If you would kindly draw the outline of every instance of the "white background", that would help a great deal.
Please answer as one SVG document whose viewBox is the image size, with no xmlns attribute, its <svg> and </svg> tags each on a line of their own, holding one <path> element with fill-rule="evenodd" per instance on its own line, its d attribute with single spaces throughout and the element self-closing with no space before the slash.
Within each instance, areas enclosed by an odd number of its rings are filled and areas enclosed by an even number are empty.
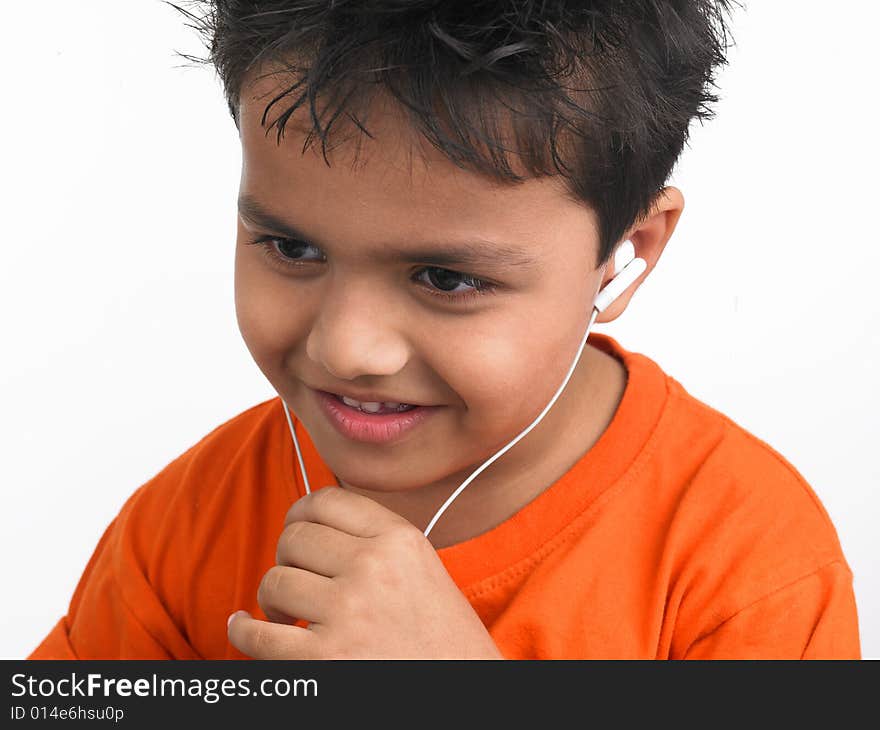
<svg viewBox="0 0 880 730">
<path fill-rule="evenodd" d="M 72 592 L 102 531 L 135 489 L 221 422 L 275 394 L 251 359 L 236 327 L 233 300 L 233 258 L 240 147 L 212 68 L 188 66 L 174 51 L 204 55 L 200 41 L 176 11 L 156 0 L 45 2 L 4 6 L 2 116 L 2 223 L 4 234 L 0 289 L 4 346 L 0 379 L 2 453 L 0 657 L 20 658 L 32 650 L 67 609 Z M 723 412 L 783 454 L 809 481 L 831 515 L 854 575 L 864 657 L 880 658 L 878 397 L 880 306 L 878 276 L 876 33 L 880 13 L 871 3 L 827 3 L 778 0 L 752 3 L 734 14 L 730 66 L 721 72 L 717 119 L 692 128 L 691 139 L 671 181 L 683 191 L 687 208 L 663 257 L 620 321 L 595 328 L 653 359 L 697 397 Z"/>
</svg>

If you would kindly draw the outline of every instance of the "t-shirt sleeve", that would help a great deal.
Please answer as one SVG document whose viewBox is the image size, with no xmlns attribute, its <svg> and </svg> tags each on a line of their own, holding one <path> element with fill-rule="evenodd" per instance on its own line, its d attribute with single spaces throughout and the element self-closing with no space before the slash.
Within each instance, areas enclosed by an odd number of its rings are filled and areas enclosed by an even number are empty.
<svg viewBox="0 0 880 730">
<path fill-rule="evenodd" d="M 277 419 L 277 398 L 249 408 L 218 427 L 172 461 L 129 496 L 112 522 L 106 527 L 77 583 L 66 614 L 59 619 L 27 659 L 163 659 L 244 658 L 228 643 L 225 618 L 236 608 L 252 609 L 264 565 L 274 565 L 277 514 L 283 516 L 288 497 L 285 486 L 273 492 L 264 464 L 280 462 L 267 423 L 281 433 L 287 425 Z"/>
<path fill-rule="evenodd" d="M 835 561 L 757 600 L 723 621 L 715 628 L 692 643 L 685 655 L 684 659 L 861 659 L 857 614 L 850 570 L 844 561 Z"/>
<path fill-rule="evenodd" d="M 115 522 L 115 519 L 105 530 L 96 547 L 78 583 L 70 606 L 68 615 L 62 616 L 43 640 L 30 654 L 26 659 L 79 659 L 70 641 L 70 617 L 74 611 L 74 605 L 80 602 L 82 593 L 89 580 L 89 576 L 93 573 L 101 555 L 105 548 Z"/>
<path fill-rule="evenodd" d="M 66 615 L 60 618 L 49 633 L 27 658 L 35 659 L 196 659 L 200 658 L 187 641 L 153 588 L 147 574 L 144 556 L 144 535 L 155 529 L 155 514 L 141 504 L 146 485 L 131 495 L 117 516 L 104 531 L 77 584 Z"/>
</svg>

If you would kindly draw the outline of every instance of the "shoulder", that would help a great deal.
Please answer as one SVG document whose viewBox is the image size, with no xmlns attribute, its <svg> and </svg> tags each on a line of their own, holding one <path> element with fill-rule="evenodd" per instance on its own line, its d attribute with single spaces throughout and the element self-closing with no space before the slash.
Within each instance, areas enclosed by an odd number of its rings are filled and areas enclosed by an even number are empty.
<svg viewBox="0 0 880 730">
<path fill-rule="evenodd" d="M 250 407 L 211 430 L 133 492 L 105 530 L 78 583 L 64 624 L 70 631 L 65 655 L 99 658 L 198 658 L 225 654 L 225 633 L 218 636 L 212 627 L 221 625 L 231 606 L 241 605 L 241 597 L 255 595 L 258 566 L 271 562 L 276 536 L 275 526 L 283 523 L 287 469 L 278 456 L 286 423 L 279 398 Z M 58 634 L 50 651 L 63 651 Z"/>
<path fill-rule="evenodd" d="M 783 525 L 794 520 L 811 529 L 811 533 L 831 541 L 835 549 L 839 549 L 833 523 L 815 491 L 795 466 L 772 446 L 726 415 L 689 394 L 677 381 L 669 377 L 672 408 L 677 410 L 675 422 L 690 423 L 691 427 L 713 434 L 713 442 L 686 487 L 697 495 L 705 507 L 724 510 L 722 514 L 760 521 L 761 514 Z"/>
<path fill-rule="evenodd" d="M 837 563 L 850 575 L 834 525 L 818 496 L 797 468 L 774 448 L 724 414 L 689 394 L 676 380 L 669 378 L 671 416 L 668 423 L 676 438 L 702 443 L 689 468 L 673 487 L 675 505 L 670 516 L 668 542 L 673 549 L 671 574 L 679 592 L 687 596 L 691 609 L 700 611 L 706 619 L 722 621 L 755 601 Z"/>
<path fill-rule="evenodd" d="M 198 515 L 209 515 L 214 505 L 238 485 L 254 481 L 269 463 L 280 464 L 280 458 L 274 458 L 274 451 L 279 449 L 283 429 L 287 428 L 278 398 L 273 398 L 248 408 L 216 427 L 180 454 L 132 493 L 122 508 L 117 519 L 121 527 L 140 533 L 142 544 L 154 543 L 158 531 L 194 528 Z"/>
<path fill-rule="evenodd" d="M 626 350 L 608 336 L 595 341 L 605 350 L 623 360 L 629 372 L 629 382 L 611 428 L 625 451 L 632 442 L 643 444 L 618 481 L 618 489 L 628 507 L 641 513 L 650 506 L 652 516 L 647 531 L 663 541 L 666 554 L 677 566 L 690 565 L 703 576 L 736 572 L 738 560 L 746 575 L 769 586 L 843 557 L 836 531 L 817 494 L 797 468 L 776 449 L 721 412 L 691 394 L 650 357 Z M 709 565 L 697 566 L 700 560 L 709 560 Z"/>
</svg>

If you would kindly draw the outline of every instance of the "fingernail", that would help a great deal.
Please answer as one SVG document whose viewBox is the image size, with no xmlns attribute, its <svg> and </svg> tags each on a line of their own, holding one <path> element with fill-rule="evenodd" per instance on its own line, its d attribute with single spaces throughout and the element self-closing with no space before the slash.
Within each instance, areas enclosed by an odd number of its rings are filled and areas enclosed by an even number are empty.
<svg viewBox="0 0 880 730">
<path fill-rule="evenodd" d="M 238 614 L 242 614 L 249 615 L 246 611 L 242 610 L 238 610 L 234 612 L 228 617 L 227 623 L 227 627 L 228 629 L 232 621 Z"/>
</svg>

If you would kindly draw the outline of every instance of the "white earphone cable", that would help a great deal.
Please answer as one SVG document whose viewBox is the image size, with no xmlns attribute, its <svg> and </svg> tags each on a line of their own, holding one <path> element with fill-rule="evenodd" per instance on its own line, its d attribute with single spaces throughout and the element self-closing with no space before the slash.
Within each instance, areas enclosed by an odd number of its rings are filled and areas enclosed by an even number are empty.
<svg viewBox="0 0 880 730">
<path fill-rule="evenodd" d="M 593 309 L 587 329 L 576 355 L 563 382 L 550 401 L 536 419 L 516 437 L 486 461 L 467 478 L 450 496 L 439 509 L 423 533 L 427 537 L 439 518 L 451 504 L 454 499 L 472 482 L 475 477 L 507 451 L 533 429 L 543 418 L 556 401 L 568 382 L 579 360 L 589 335 L 590 330 L 599 311 Z"/>
<path fill-rule="evenodd" d="M 296 453 L 306 492 L 306 494 L 310 494 L 311 490 L 304 466 L 300 448 L 288 408 L 287 404 L 282 398 L 282 402 L 289 427 L 294 442 Z"/>
</svg>

